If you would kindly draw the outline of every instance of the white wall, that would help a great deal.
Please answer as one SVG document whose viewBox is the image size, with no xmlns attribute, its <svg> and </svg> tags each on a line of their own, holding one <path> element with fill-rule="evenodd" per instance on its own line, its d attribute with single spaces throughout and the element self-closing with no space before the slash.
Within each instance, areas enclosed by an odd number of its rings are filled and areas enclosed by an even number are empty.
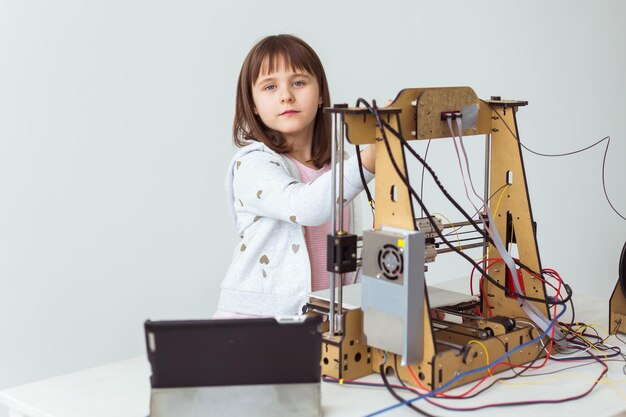
<svg viewBox="0 0 626 417">
<path fill-rule="evenodd" d="M 610 134 L 613 139 L 606 164 L 607 188 L 616 208 L 626 214 L 622 157 L 626 153 L 623 98 L 626 94 L 624 3 L 619 1 L 447 1 L 324 1 L 301 3 L 280 0 L 211 3 L 198 1 L 29 1 L 0 1 L 0 330 L 0 388 L 15 385 L 143 353 L 142 321 L 147 318 L 206 317 L 214 311 L 220 282 L 236 239 L 226 208 L 222 179 L 233 149 L 230 140 L 235 84 L 241 62 L 251 45 L 267 34 L 292 33 L 302 37 L 318 50 L 330 79 L 333 101 L 354 103 L 358 97 L 383 99 L 394 96 L 401 88 L 470 85 L 483 99 L 493 95 L 530 101 L 518 114 L 521 137 L 526 146 L 547 153 L 575 150 Z M 602 148 L 558 160 L 524 154 L 543 263 L 560 271 L 575 290 L 608 297 L 615 283 L 619 253 L 626 237 L 626 223 L 610 211 L 601 189 Z M 449 187 L 464 202 L 449 142 L 429 159 L 439 171 L 451 171 Z M 468 266 L 441 257 L 428 279 L 434 281 L 468 272 Z"/>
</svg>

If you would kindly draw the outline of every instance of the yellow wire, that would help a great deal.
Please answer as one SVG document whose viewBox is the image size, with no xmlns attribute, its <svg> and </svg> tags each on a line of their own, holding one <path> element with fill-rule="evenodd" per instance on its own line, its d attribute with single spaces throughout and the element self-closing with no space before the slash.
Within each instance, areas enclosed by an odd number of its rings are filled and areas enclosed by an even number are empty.
<svg viewBox="0 0 626 417">
<path fill-rule="evenodd" d="M 452 227 L 455 234 L 457 238 L 457 242 L 459 246 L 459 251 L 464 251 L 460 242 L 460 237 L 458 232 L 458 228 L 444 215 L 438 212 L 431 213 L 431 217 L 432 216 L 438 215 L 447 221 Z M 505 192 L 512 184 L 506 184 L 500 193 L 496 206 L 494 214 L 495 217 L 497 215 L 502 198 Z M 477 261 L 484 260 L 485 256 L 480 257 L 482 258 L 474 259 Z"/>
<path fill-rule="evenodd" d="M 575 335 L 579 338 L 583 340 L 589 347 L 594 349 L 601 353 L 604 358 L 608 360 L 609 359 L 606 355 L 584 336 L 576 331 L 576 332 L 573 331 L 565 326 L 563 326 L 559 324 L 559 328 L 565 332 L 566 333 L 571 333 Z M 584 326 L 585 329 L 588 326 Z"/>
<path fill-rule="evenodd" d="M 590 381 L 595 382 L 596 378 L 585 375 L 574 373 L 561 374 L 546 380 L 533 382 L 511 382 L 500 379 L 495 379 L 490 367 L 487 371 L 490 377 L 495 381 L 501 384 L 513 386 L 534 385 L 545 385 L 566 377 L 574 377 Z M 626 379 L 620 380 L 612 380 L 605 378 L 597 382 L 599 383 L 607 385 L 623 398 L 626 399 L 626 395 L 616 388 L 613 384 L 620 383 L 626 383 Z M 476 343 L 484 350 L 487 365 L 488 367 L 490 363 L 488 351 L 485 345 L 481 342 L 477 340 L 470 340 L 467 344 Z"/>
<path fill-rule="evenodd" d="M 460 251 L 463 251 L 460 241 L 460 238 L 458 232 L 457 233 L 458 228 L 454 226 L 454 225 L 447 217 L 440 213 L 436 212 L 435 213 L 431 213 L 431 217 L 432 216 L 438 215 L 444 218 L 452 227 L 454 232 L 455 232 L 459 246 Z M 433 227 L 435 227 L 434 224 Z"/>
<path fill-rule="evenodd" d="M 626 395 L 614 386 L 613 387 L 613 383 L 618 382 L 626 382 L 626 381 L 622 380 L 612 380 L 605 379 L 605 380 L 601 381 L 605 383 L 619 395 L 623 398 L 626 399 Z"/>
<path fill-rule="evenodd" d="M 490 363 L 488 351 L 485 345 L 481 342 L 477 340 L 470 340 L 468 343 L 468 344 L 475 343 L 482 347 L 483 351 L 484 351 L 486 360 L 486 364 L 488 367 L 487 371 L 489 375 L 493 378 L 493 376 L 490 368 L 489 367 Z"/>
<path fill-rule="evenodd" d="M 506 184 L 501 192 L 496 205 L 495 211 L 493 215 L 496 216 L 500 205 L 500 203 L 505 192 L 511 185 L 512 184 Z"/>
<path fill-rule="evenodd" d="M 574 333 L 578 338 L 582 339 L 588 346 L 594 349 L 600 353 L 604 358 L 608 360 L 608 356 L 591 342 L 581 334 L 577 333 Z M 559 328 L 567 333 L 573 333 L 571 330 L 564 326 L 560 325 L 559 324 Z M 585 325 L 583 328 L 585 328 L 590 327 Z"/>
<path fill-rule="evenodd" d="M 550 384 L 561 379 L 573 377 L 581 379 L 588 381 L 595 382 L 597 378 L 591 377 L 586 375 L 575 373 L 565 373 L 557 375 L 545 380 L 532 382 L 533 381 L 525 382 L 511 382 L 504 380 L 498 380 L 499 383 L 506 385 L 516 386 L 531 385 L 529 386 Z M 610 385 L 616 383 L 626 383 L 626 379 L 622 380 L 610 380 L 605 378 L 599 381 L 599 383 Z M 531 374 L 527 374 L 528 377 L 532 376 Z M 623 395 L 622 393 L 617 390 L 621 395 Z M 612 388 L 615 390 L 615 387 Z"/>
<path fill-rule="evenodd" d="M 605 327 L 599 324 L 595 323 L 590 323 L 592 324 L 585 324 L 583 328 L 585 329 L 588 328 L 592 328 L 596 327 L 603 331 L 604 333 L 608 335 L 609 333 L 608 329 Z M 582 323 L 575 323 L 576 325 L 580 325 Z"/>
<path fill-rule="evenodd" d="M 493 214 L 494 218 L 497 215 L 502 198 L 505 192 L 511 185 L 512 184 L 506 184 L 503 188 L 498 199 L 495 210 Z M 480 258 L 476 259 L 474 260 L 476 261 L 482 261 L 488 255 L 485 255 Z"/>
</svg>

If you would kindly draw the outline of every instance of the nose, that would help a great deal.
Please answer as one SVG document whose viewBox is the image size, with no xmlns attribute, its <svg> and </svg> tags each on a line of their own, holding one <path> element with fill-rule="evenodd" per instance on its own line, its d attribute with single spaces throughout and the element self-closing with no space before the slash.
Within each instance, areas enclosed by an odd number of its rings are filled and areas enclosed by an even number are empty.
<svg viewBox="0 0 626 417">
<path fill-rule="evenodd" d="M 281 95 L 281 104 L 292 103 L 294 102 L 294 97 L 290 90 L 288 89 L 284 89 Z"/>
</svg>

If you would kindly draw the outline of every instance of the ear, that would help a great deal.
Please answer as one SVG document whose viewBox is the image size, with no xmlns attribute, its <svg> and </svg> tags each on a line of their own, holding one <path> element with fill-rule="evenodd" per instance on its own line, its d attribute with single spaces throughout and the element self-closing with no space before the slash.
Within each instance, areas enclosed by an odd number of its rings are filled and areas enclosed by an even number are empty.
<svg viewBox="0 0 626 417">
<path fill-rule="evenodd" d="M 258 112 L 256 107 L 253 108 L 253 113 L 256 115 L 258 115 Z"/>
</svg>

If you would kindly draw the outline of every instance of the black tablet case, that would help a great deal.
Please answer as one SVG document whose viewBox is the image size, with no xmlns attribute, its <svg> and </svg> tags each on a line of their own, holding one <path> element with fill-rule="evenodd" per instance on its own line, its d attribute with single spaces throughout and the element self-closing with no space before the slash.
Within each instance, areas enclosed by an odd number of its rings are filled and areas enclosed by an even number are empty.
<svg viewBox="0 0 626 417">
<path fill-rule="evenodd" d="M 152 388 L 196 387 L 213 386 L 320 382 L 321 336 L 319 332 L 320 317 L 307 317 L 302 321 L 295 320 L 279 321 L 273 318 L 247 319 L 173 321 L 145 321 L 145 330 L 147 349 L 152 371 L 151 382 Z"/>
</svg>

